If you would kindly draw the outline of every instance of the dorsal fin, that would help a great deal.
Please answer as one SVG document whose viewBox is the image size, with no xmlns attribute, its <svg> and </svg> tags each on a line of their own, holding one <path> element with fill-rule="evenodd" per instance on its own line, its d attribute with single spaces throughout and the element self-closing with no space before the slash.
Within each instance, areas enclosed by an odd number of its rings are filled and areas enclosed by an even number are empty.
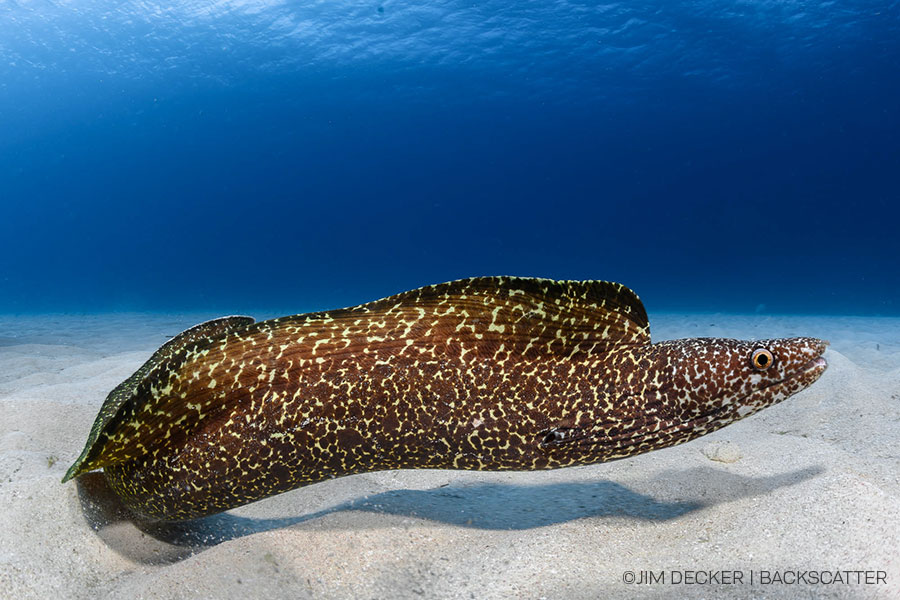
<svg viewBox="0 0 900 600">
<path fill-rule="evenodd" d="M 80 474 L 98 468 L 91 465 L 91 461 L 101 449 L 94 446 L 104 429 L 120 410 L 125 403 L 133 397 L 138 386 L 149 372 L 188 345 L 216 338 L 254 323 L 254 318 L 245 316 L 228 316 L 207 321 L 191 327 L 166 342 L 130 377 L 120 384 L 109 393 L 92 427 L 86 444 L 81 454 L 67 472 L 62 481 L 66 482 Z"/>
<path fill-rule="evenodd" d="M 523 352 L 545 352 L 569 355 L 578 351 L 600 352 L 621 345 L 642 345 L 650 343 L 649 321 L 643 304 L 634 292 L 622 284 L 598 280 L 576 281 L 513 277 L 476 277 L 423 287 L 352 308 L 316 314 L 337 320 L 352 321 L 364 313 L 370 318 L 381 316 L 405 323 L 437 317 L 430 337 L 456 338 L 461 342 L 493 348 L 500 343 L 506 344 L 507 349 Z"/>
</svg>

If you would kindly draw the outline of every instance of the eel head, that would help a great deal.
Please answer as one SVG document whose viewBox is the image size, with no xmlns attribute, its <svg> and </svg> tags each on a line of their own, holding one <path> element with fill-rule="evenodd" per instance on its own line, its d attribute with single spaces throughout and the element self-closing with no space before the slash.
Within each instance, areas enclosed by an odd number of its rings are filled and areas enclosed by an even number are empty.
<svg viewBox="0 0 900 600">
<path fill-rule="evenodd" d="M 810 385 L 820 377 L 827 367 L 823 354 L 828 343 L 821 339 L 799 338 L 751 341 L 711 338 L 699 338 L 668 341 L 631 349 L 621 353 L 613 368 L 625 385 L 616 387 L 607 413 L 583 427 L 556 429 L 543 432 L 542 448 L 563 450 L 568 446 L 591 446 L 605 460 L 622 458 L 686 442 L 716 430 L 782 401 Z"/>
<path fill-rule="evenodd" d="M 660 408 L 660 413 L 672 433 L 688 434 L 688 440 L 713 431 L 782 401 L 814 383 L 828 367 L 823 355 L 828 343 L 815 338 L 801 337 L 754 341 L 708 338 L 677 340 L 653 345 L 657 368 L 650 371 L 665 383 L 657 385 L 652 380 L 645 390 L 645 401 Z"/>
</svg>

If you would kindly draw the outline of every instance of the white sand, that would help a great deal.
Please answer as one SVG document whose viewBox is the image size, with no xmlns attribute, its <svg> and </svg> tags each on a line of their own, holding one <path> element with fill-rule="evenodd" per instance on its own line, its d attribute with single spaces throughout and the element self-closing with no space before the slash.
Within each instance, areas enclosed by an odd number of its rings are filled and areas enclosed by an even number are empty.
<svg viewBox="0 0 900 600">
<path fill-rule="evenodd" d="M 758 338 L 807 334 L 830 339 L 829 369 L 815 385 L 782 404 L 692 443 L 613 463 L 548 472 L 505 474 L 438 471 L 388 472 L 344 478 L 304 488 L 188 526 L 140 530 L 117 509 L 96 475 L 63 485 L 58 482 L 79 451 L 105 394 L 135 370 L 166 337 L 212 315 L 123 315 L 0 317 L 0 598 L 417 598 L 792 597 L 900 598 L 900 319 L 652 314 L 654 339 L 705 336 Z M 760 571 L 884 571 L 887 584 L 759 584 Z M 743 584 L 673 585 L 674 570 L 741 571 Z M 640 586 L 622 583 L 624 572 L 665 571 L 666 582 Z"/>
</svg>

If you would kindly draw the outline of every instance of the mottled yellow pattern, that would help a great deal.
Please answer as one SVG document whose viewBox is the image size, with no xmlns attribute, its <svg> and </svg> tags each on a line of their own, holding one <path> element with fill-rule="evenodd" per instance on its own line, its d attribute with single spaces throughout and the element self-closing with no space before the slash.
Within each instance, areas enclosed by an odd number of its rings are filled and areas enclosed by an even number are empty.
<svg viewBox="0 0 900 600">
<path fill-rule="evenodd" d="M 439 468 L 493 470 L 545 469 L 617 459 L 690 440 L 779 401 L 813 382 L 824 369 L 823 342 L 809 338 L 755 342 L 705 339 L 651 344 L 645 310 L 634 292 L 616 283 L 485 277 L 425 287 L 352 308 L 280 318 L 255 324 L 238 316 L 195 326 L 162 348 L 142 369 L 110 394 L 86 447 L 66 478 L 102 467 L 111 486 L 134 511 L 151 518 L 178 520 L 211 514 L 307 484 L 347 474 L 395 468 Z M 773 364 L 761 370 L 750 357 L 762 347 L 773 354 Z"/>
</svg>

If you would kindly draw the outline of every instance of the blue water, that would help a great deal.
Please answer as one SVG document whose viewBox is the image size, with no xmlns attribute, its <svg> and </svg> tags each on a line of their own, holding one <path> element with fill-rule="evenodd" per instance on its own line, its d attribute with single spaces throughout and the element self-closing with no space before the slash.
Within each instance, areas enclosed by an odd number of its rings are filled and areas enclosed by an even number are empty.
<svg viewBox="0 0 900 600">
<path fill-rule="evenodd" d="M 229 313 L 260 306 L 290 312 L 355 304 L 416 286 L 472 275 L 505 274 L 620 281 L 638 291 L 649 310 L 900 315 L 900 3 L 881 1 L 656 1 L 603 4 L 571 0 L 458 2 L 233 0 L 177 2 L 11 0 L 0 6 L 0 312 L 143 310 L 209 310 Z"/>
</svg>

